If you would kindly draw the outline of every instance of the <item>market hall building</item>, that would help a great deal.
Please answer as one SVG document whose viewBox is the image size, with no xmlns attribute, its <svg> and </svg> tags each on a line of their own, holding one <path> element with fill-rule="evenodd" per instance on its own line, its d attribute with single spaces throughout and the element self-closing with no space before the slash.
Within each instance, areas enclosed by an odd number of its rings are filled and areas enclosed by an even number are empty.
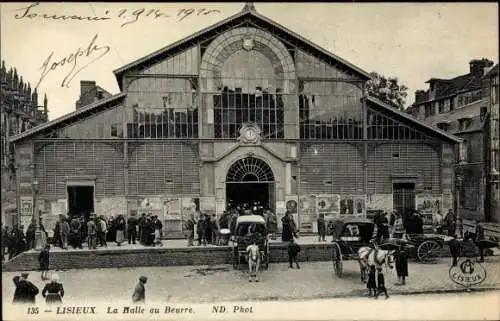
<svg viewBox="0 0 500 321">
<path fill-rule="evenodd" d="M 365 87 L 369 74 L 258 13 L 252 5 L 247 4 L 243 10 L 235 15 L 114 71 L 121 92 L 93 103 L 14 137 L 18 204 L 23 225 L 32 218 L 28 203 L 35 203 L 35 212 L 41 211 L 46 225 L 62 213 L 95 213 L 107 215 L 151 213 L 159 215 L 171 236 L 182 230 L 182 221 L 197 210 L 222 214 L 230 199 L 233 203 L 257 200 L 277 213 L 279 222 L 287 209 L 293 212 L 302 232 L 315 232 L 317 215 L 324 212 L 327 219 L 335 217 L 363 217 L 373 212 L 419 208 L 425 211 L 453 208 L 453 166 L 458 138 L 431 126 L 366 95 Z"/>
</svg>

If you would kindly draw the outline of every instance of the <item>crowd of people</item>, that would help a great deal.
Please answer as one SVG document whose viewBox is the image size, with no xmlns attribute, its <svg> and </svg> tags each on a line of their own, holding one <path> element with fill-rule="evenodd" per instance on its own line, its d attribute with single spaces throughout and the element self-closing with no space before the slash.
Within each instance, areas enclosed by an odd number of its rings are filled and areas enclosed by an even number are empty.
<svg viewBox="0 0 500 321">
<path fill-rule="evenodd" d="M 215 214 L 203 213 L 199 212 L 195 215 L 191 215 L 189 219 L 184 224 L 183 230 L 187 239 L 188 246 L 193 246 L 194 242 L 195 230 L 197 237 L 197 245 L 200 246 L 209 244 L 218 245 L 225 245 L 228 239 L 223 236 L 228 237 L 236 233 L 236 224 L 238 216 L 247 215 L 261 215 L 265 220 L 271 239 L 276 239 L 276 233 L 278 228 L 276 215 L 269 208 L 265 208 L 257 203 L 252 204 L 248 203 L 233 205 L 230 203 L 226 211 L 223 212 L 218 220 Z"/>
</svg>

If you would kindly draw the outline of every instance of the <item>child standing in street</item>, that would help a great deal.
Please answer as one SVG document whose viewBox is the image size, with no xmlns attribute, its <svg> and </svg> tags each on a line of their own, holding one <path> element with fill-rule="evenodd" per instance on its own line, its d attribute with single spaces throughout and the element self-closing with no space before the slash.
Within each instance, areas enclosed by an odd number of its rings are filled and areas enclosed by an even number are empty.
<svg viewBox="0 0 500 321">
<path fill-rule="evenodd" d="M 381 267 L 378 267 L 377 270 L 377 289 L 376 293 L 375 298 L 378 298 L 378 296 L 382 291 L 385 295 L 386 299 L 390 298 L 389 297 L 385 285 L 385 278 Z"/>
<path fill-rule="evenodd" d="M 50 259 L 50 245 L 47 244 L 44 248 L 40 253 L 38 258 L 41 272 L 41 276 L 42 280 L 47 280 L 48 278 L 48 274 Z"/>
<path fill-rule="evenodd" d="M 367 287 L 369 291 L 369 295 L 371 298 L 372 294 L 372 290 L 373 292 L 373 296 L 376 296 L 377 294 L 376 283 L 376 272 L 375 265 L 370 265 L 369 270 L 368 276 Z"/>
</svg>

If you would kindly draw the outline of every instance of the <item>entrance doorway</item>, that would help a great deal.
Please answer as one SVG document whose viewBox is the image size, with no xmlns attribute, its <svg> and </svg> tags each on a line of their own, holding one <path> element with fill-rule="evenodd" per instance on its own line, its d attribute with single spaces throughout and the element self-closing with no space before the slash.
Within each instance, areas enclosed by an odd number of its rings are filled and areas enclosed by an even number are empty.
<svg viewBox="0 0 500 321">
<path fill-rule="evenodd" d="M 68 205 L 68 210 L 71 215 L 84 215 L 85 218 L 88 218 L 89 214 L 94 211 L 94 187 L 86 185 L 87 186 L 79 186 L 67 185 Z"/>
<path fill-rule="evenodd" d="M 235 162 L 228 171 L 226 178 L 226 203 L 229 203 L 233 206 L 240 206 L 244 204 L 252 205 L 256 202 L 265 208 L 269 208 L 274 211 L 274 195 L 275 191 L 274 176 L 272 171 L 268 164 L 262 160 L 254 157 L 246 157 Z"/>
<path fill-rule="evenodd" d="M 393 204 L 394 210 L 403 215 L 408 211 L 415 210 L 415 183 L 393 183 Z"/>
</svg>

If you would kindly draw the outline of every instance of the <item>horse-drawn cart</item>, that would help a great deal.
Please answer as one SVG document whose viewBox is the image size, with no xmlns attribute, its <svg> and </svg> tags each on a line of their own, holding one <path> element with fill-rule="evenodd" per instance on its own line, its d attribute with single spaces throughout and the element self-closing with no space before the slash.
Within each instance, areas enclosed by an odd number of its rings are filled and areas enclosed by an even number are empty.
<svg viewBox="0 0 500 321">
<path fill-rule="evenodd" d="M 259 248 L 260 256 L 260 265 L 265 269 L 267 269 L 269 265 L 269 244 L 267 226 L 264 218 L 259 215 L 244 215 L 237 218 L 234 238 L 233 249 L 233 267 L 239 269 L 241 265 L 247 262 L 247 247 L 255 241 Z"/>
<path fill-rule="evenodd" d="M 343 274 L 343 259 L 352 259 L 359 260 L 358 250 L 361 248 L 369 245 L 373 235 L 374 228 L 374 224 L 372 221 L 363 219 L 351 219 L 347 220 L 337 220 L 333 222 L 332 230 L 333 234 L 332 253 L 332 260 L 334 272 L 340 279 Z M 362 279 L 364 279 L 364 269 L 361 269 Z"/>
</svg>

